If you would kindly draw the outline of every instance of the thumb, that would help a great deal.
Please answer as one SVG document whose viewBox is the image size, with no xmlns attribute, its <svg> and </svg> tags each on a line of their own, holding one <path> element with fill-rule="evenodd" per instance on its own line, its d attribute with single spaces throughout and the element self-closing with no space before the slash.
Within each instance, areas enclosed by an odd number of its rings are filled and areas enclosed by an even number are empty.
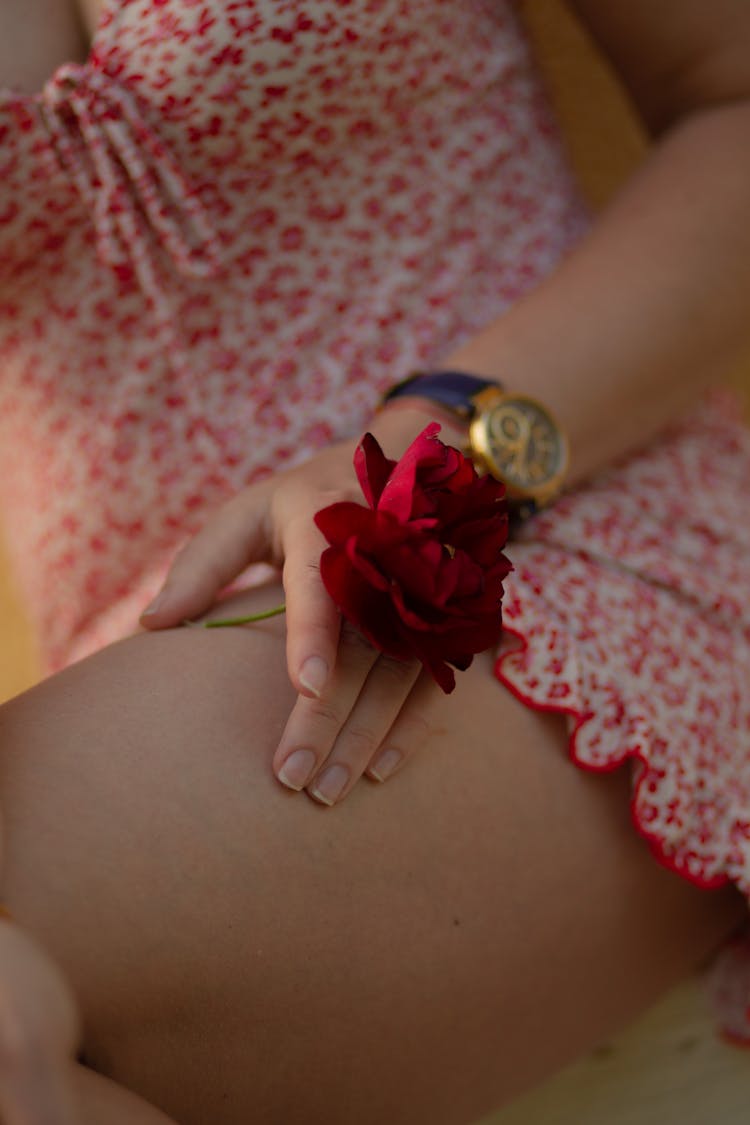
<svg viewBox="0 0 750 1125">
<path fill-rule="evenodd" d="M 267 524 L 267 493 L 259 485 L 248 488 L 223 505 L 199 533 L 180 550 L 173 562 L 161 591 L 141 615 L 141 624 L 150 630 L 173 626 L 202 614 L 213 605 L 219 593 L 251 563 L 268 560 L 271 548 Z"/>
</svg>

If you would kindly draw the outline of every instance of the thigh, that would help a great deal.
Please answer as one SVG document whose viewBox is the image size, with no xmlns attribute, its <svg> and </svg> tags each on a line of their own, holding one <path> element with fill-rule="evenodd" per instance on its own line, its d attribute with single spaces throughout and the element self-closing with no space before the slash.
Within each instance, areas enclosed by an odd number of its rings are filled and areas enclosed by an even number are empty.
<svg viewBox="0 0 750 1125">
<path fill-rule="evenodd" d="M 436 691 L 426 711 L 430 746 L 383 787 L 362 781 L 343 805 L 330 810 L 278 785 L 269 762 L 293 699 L 284 668 L 283 624 L 276 620 L 246 630 L 183 630 L 132 638 L 64 672 L 0 711 L 0 796 L 7 827 L 6 896 L 17 918 L 49 947 L 73 980 L 84 1011 L 87 1056 L 96 1067 L 186 1124 L 256 1122 L 458 1123 L 476 1117 L 625 1021 L 707 953 L 736 922 L 741 906 L 733 892 L 701 893 L 657 866 L 629 824 L 626 776 L 586 776 L 567 762 L 562 721 L 525 710 L 493 679 L 490 657 L 478 659 L 449 698 Z"/>
<path fill-rule="evenodd" d="M 72 1084 L 80 1113 L 79 1120 L 81 1125 L 176 1125 L 172 1121 L 134 1095 L 85 1067 L 76 1065 L 72 1072 Z"/>
</svg>

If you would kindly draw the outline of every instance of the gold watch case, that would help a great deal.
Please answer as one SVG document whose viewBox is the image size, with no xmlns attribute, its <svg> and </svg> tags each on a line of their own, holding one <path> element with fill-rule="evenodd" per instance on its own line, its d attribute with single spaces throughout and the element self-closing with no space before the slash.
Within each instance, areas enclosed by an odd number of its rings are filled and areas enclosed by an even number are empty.
<svg viewBox="0 0 750 1125">
<path fill-rule="evenodd" d="M 544 405 L 529 396 L 490 386 L 472 397 L 475 410 L 469 429 L 471 452 L 480 471 L 485 470 L 505 484 L 509 501 L 532 502 L 539 507 L 549 504 L 562 489 L 569 462 L 568 442 L 559 425 Z"/>
</svg>

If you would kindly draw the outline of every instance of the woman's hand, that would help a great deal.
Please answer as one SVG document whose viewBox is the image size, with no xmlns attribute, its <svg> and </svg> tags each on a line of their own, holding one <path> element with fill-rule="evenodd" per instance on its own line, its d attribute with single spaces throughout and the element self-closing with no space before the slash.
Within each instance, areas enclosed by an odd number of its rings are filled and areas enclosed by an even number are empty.
<svg viewBox="0 0 750 1125">
<path fill-rule="evenodd" d="M 295 791 L 305 788 L 315 799 L 330 806 L 347 795 L 363 772 L 381 782 L 391 775 L 426 737 L 420 700 L 436 689 L 417 661 L 401 662 L 376 651 L 354 628 L 343 622 L 321 581 L 319 561 L 326 542 L 314 522 L 315 512 L 338 500 L 363 501 L 352 463 L 356 442 L 346 442 L 329 448 L 302 465 L 249 487 L 227 502 L 176 558 L 161 594 L 143 616 L 142 623 L 150 629 L 172 626 L 210 610 L 221 590 L 252 562 L 267 562 L 281 569 L 286 599 L 287 659 L 290 680 L 299 694 L 272 762 L 279 781 Z M 383 410 L 371 427 L 389 457 L 398 457 L 435 414 L 425 405 L 409 402 Z M 445 433 L 445 441 L 459 443 L 464 436 L 457 430 Z"/>
<path fill-rule="evenodd" d="M 12 922 L 2 919 L 0 923 L 0 1119 L 4 1125 L 76 1125 L 80 1119 L 75 1111 L 71 1080 L 73 1059 L 79 1036 L 78 1019 L 72 995 L 60 972 L 34 943 Z"/>
<path fill-rule="evenodd" d="M 60 971 L 40 948 L 13 921 L 5 909 L 0 906 L 0 1120 L 3 1125 L 78 1125 L 80 1120 L 72 1083 L 73 1061 L 80 1037 L 80 1022 L 72 992 Z M 0 841 L 3 826 L 0 821 Z"/>
</svg>

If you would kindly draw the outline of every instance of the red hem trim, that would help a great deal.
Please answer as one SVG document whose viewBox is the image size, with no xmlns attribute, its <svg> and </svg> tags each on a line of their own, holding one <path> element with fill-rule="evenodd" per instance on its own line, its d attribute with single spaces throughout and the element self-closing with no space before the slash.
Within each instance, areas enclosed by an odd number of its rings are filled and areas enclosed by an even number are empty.
<svg viewBox="0 0 750 1125">
<path fill-rule="evenodd" d="M 750 1035 L 744 1037 L 734 1032 L 730 1031 L 725 1028 L 719 1028 L 718 1032 L 720 1039 L 729 1046 L 738 1049 L 742 1049 L 746 1051 L 750 1050 Z"/>
<path fill-rule="evenodd" d="M 630 801 L 631 817 L 636 830 L 649 846 L 655 858 L 662 866 L 703 890 L 714 890 L 729 884 L 730 878 L 725 874 L 706 878 L 691 873 L 678 866 L 672 857 L 665 853 L 663 841 L 648 829 L 640 818 L 638 804 L 642 786 L 648 782 L 651 775 L 648 761 L 636 750 L 624 751 L 620 758 L 604 766 L 594 766 L 581 760 L 576 749 L 576 739 L 583 725 L 595 716 L 594 712 L 582 712 L 569 706 L 539 701 L 519 690 L 503 673 L 503 663 L 520 650 L 516 649 L 498 656 L 493 667 L 495 676 L 520 702 L 538 712 L 564 715 L 573 720 L 574 724 L 568 738 L 568 755 L 574 764 L 588 773 L 599 774 L 611 773 L 631 760 L 638 761 L 642 767 L 641 775 L 633 790 Z M 528 650 L 529 643 L 523 633 L 503 625 L 504 632 L 520 641 L 522 654 Z M 738 1042 L 750 1047 L 750 1042 L 738 1038 Z"/>
</svg>

